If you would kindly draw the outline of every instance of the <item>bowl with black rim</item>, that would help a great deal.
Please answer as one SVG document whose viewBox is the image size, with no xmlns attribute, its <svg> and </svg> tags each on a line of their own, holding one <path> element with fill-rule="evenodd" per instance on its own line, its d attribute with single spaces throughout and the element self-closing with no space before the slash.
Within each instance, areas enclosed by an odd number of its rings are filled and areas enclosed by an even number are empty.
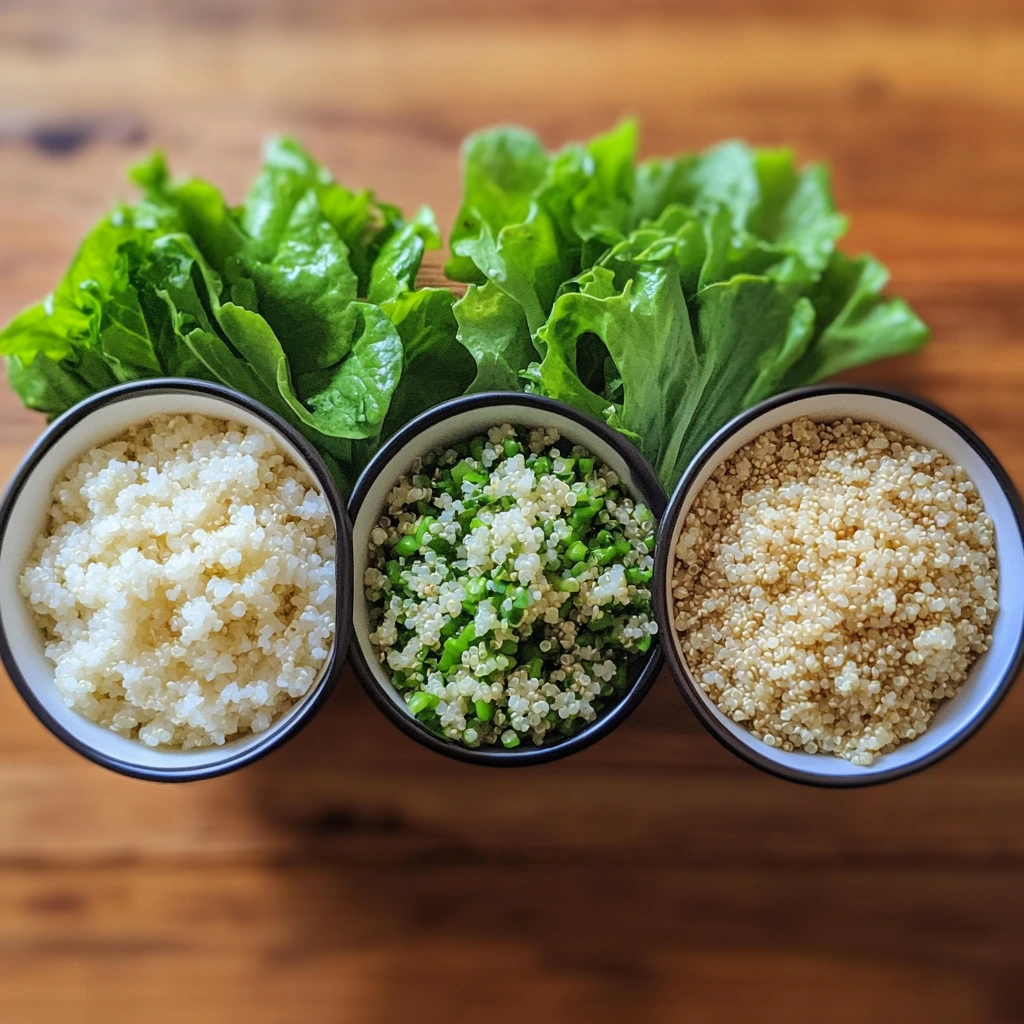
<svg viewBox="0 0 1024 1024">
<path fill-rule="evenodd" d="M 513 393 L 483 393 L 451 400 L 424 413 L 404 427 L 383 446 L 358 480 L 349 506 L 353 529 L 353 625 L 352 662 L 367 693 L 383 714 L 405 734 L 434 751 L 465 762 L 495 766 L 521 766 L 554 760 L 579 751 L 607 735 L 635 710 L 651 686 L 661 664 L 660 644 L 653 642 L 648 652 L 633 664 L 622 696 L 573 734 L 552 738 L 537 747 L 527 738 L 515 749 L 488 746 L 470 747 L 430 732 L 411 712 L 371 643 L 371 609 L 362 583 L 369 563 L 370 537 L 392 488 L 417 457 L 464 442 L 504 423 L 523 428 L 553 427 L 572 444 L 581 445 L 618 475 L 632 498 L 648 507 L 657 519 L 664 510 L 665 494 L 646 461 L 625 437 L 610 427 L 559 402 L 539 396 Z"/>
<path fill-rule="evenodd" d="M 938 762 L 958 748 L 982 726 L 1008 692 L 1024 662 L 1024 530 L 1021 500 L 1006 471 L 976 434 L 945 410 L 913 396 L 875 388 L 837 385 L 807 388 L 779 395 L 744 412 L 722 427 L 699 451 L 673 493 L 661 525 L 656 549 L 653 598 L 668 666 L 686 702 L 709 732 L 728 749 L 761 770 L 791 781 L 827 787 L 858 787 L 902 778 Z M 678 538 L 692 502 L 718 466 L 760 434 L 804 416 L 823 423 L 848 418 L 858 422 L 876 422 L 939 451 L 961 467 L 977 487 L 986 511 L 994 523 L 998 579 L 998 603 L 990 648 L 975 661 L 954 695 L 938 704 L 926 732 L 876 757 L 872 764 L 862 767 L 835 755 L 770 747 L 721 711 L 700 686 L 687 662 L 674 621 L 672 584 Z"/>
<path fill-rule="evenodd" d="M 298 431 L 261 403 L 228 388 L 197 380 L 169 378 L 120 385 L 90 397 L 56 419 L 31 449 L 9 485 L 0 508 L 0 656 L 17 690 L 40 722 L 65 744 L 95 763 L 130 777 L 166 782 L 192 781 L 225 774 L 259 759 L 297 733 L 325 702 L 344 664 L 351 630 L 351 534 L 345 503 L 325 462 Z M 148 746 L 91 721 L 65 706 L 54 682 L 54 666 L 45 656 L 43 635 L 17 583 L 38 536 L 46 526 L 54 484 L 68 464 L 92 448 L 110 441 L 132 426 L 162 414 L 200 414 L 262 429 L 316 484 L 330 506 L 336 532 L 336 633 L 328 657 L 310 690 L 274 720 L 266 730 L 213 746 L 187 750 Z"/>
</svg>

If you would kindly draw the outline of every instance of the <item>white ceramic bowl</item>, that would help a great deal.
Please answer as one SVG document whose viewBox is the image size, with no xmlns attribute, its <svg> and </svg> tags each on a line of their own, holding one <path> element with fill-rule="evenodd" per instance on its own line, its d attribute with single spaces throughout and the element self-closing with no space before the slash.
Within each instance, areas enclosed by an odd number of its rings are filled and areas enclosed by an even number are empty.
<svg viewBox="0 0 1024 1024">
<path fill-rule="evenodd" d="M 621 477 L 629 491 L 660 517 L 665 505 L 665 493 L 642 456 L 621 434 L 559 402 L 533 395 L 508 393 L 484 393 L 451 400 L 417 417 L 387 442 L 358 480 L 350 505 L 353 528 L 353 664 L 369 696 L 385 715 L 409 736 L 438 752 L 463 761 L 493 765 L 516 766 L 556 759 L 588 746 L 624 721 L 646 694 L 662 663 L 658 643 L 636 669 L 624 696 L 574 735 L 550 741 L 539 747 L 526 743 L 514 749 L 469 748 L 437 738 L 415 719 L 379 662 L 371 644 L 369 610 L 362 582 L 367 565 L 370 533 L 396 480 L 408 470 L 414 458 L 441 447 L 462 442 L 505 422 L 524 427 L 554 426 L 566 438 L 587 448 Z"/>
<path fill-rule="evenodd" d="M 188 781 L 220 775 L 253 761 L 295 734 L 327 696 L 343 666 L 351 629 L 350 531 L 344 503 L 325 463 L 299 433 L 263 405 L 227 388 L 199 381 L 160 379 L 113 388 L 85 400 L 53 422 L 24 460 L 9 486 L 0 510 L 0 656 L 11 678 L 28 705 L 47 728 L 76 751 L 100 765 L 131 776 L 162 781 Z M 188 751 L 149 747 L 90 721 L 65 706 L 55 686 L 53 665 L 45 658 L 43 636 L 18 588 L 18 581 L 36 538 L 46 524 L 54 483 L 64 467 L 89 448 L 112 439 L 127 428 L 156 414 L 204 414 L 262 428 L 318 483 L 332 510 L 337 533 L 337 631 L 329 658 L 312 689 L 264 731 L 218 746 Z"/>
<path fill-rule="evenodd" d="M 977 436 L 945 411 L 913 397 L 860 387 L 829 386 L 786 393 L 754 407 L 724 426 L 698 453 L 673 495 L 659 533 L 655 572 L 655 600 L 667 662 L 685 698 L 707 729 L 733 752 L 766 771 L 793 781 L 839 787 L 863 785 L 899 778 L 932 764 L 953 751 L 978 729 L 1012 685 L 1024 659 L 1024 544 L 1021 502 L 1005 471 Z M 671 586 L 674 552 L 683 521 L 696 495 L 718 465 L 761 433 L 802 416 L 823 422 L 849 417 L 861 421 L 877 421 L 941 451 L 961 466 L 976 485 L 995 527 L 999 577 L 999 607 L 991 647 L 976 663 L 954 697 L 940 705 L 925 734 L 877 758 L 871 766 L 861 767 L 833 755 L 787 752 L 769 747 L 722 713 L 691 676 L 672 619 Z"/>
</svg>

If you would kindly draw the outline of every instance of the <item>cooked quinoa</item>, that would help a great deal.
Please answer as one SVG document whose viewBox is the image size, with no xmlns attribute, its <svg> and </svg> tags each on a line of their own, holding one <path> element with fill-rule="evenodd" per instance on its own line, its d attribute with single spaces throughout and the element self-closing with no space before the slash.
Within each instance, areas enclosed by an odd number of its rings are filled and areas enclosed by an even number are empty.
<svg viewBox="0 0 1024 1024">
<path fill-rule="evenodd" d="M 552 733 L 570 735 L 626 691 L 631 668 L 649 650 L 657 627 L 649 611 L 655 522 L 648 508 L 634 501 L 612 470 L 550 428 L 520 429 L 504 424 L 469 442 L 419 458 L 393 488 L 372 533 L 365 589 L 371 608 L 371 642 L 414 716 L 440 737 L 472 747 L 497 745 L 512 749 L 527 737 L 538 746 Z"/>
<path fill-rule="evenodd" d="M 311 689 L 328 656 L 335 632 L 335 525 L 327 502 L 313 483 L 262 430 L 200 415 L 157 416 L 72 462 L 55 485 L 48 527 L 40 536 L 19 584 L 46 634 L 46 656 L 55 664 L 55 683 L 66 705 L 86 718 L 153 747 L 197 748 L 261 731 Z"/>
<path fill-rule="evenodd" d="M 944 455 L 876 423 L 845 420 L 821 424 L 802 418 L 759 436 L 719 466 L 695 499 L 678 538 L 673 581 L 675 620 L 686 661 L 701 687 L 722 711 L 772 748 L 836 754 L 860 766 L 925 732 L 939 702 L 953 697 L 975 659 L 988 648 L 998 604 L 994 527 L 970 478 Z"/>
</svg>

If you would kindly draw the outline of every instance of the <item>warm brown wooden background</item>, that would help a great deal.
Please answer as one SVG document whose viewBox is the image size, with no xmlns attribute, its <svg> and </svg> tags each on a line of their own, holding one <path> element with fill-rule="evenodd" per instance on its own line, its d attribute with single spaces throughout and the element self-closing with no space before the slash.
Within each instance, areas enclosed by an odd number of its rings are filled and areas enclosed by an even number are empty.
<svg viewBox="0 0 1024 1024">
<path fill-rule="evenodd" d="M 945 764 L 905 782 L 852 794 L 806 790 L 766 778 L 730 757 L 696 725 L 665 676 L 640 712 L 611 738 L 566 763 L 506 774 L 446 762 L 396 733 L 346 675 L 332 704 L 296 742 L 253 768 L 222 780 L 169 789 L 118 778 L 80 760 L 43 731 L 5 682 L 0 687 L 0 1021 L 152 1021 L 382 1024 L 402 1020 L 703 1022 L 722 1021 L 1024 1021 L 1024 688 L 1013 693 L 983 733 Z M 833 161 L 840 203 L 854 215 L 849 245 L 875 251 L 936 333 L 928 352 L 859 375 L 917 390 L 968 419 L 1024 485 L 1024 7 L 1019 0 L 600 0 L 420 3 L 415 0 L 0 0 L 0 320 L 49 290 L 87 225 L 122 191 L 121 170 L 150 144 L 167 147 L 175 165 L 224 183 L 236 198 L 255 168 L 261 136 L 281 128 L 298 134 L 345 180 L 409 206 L 429 201 L 446 224 L 458 199 L 457 146 L 465 131 L 502 119 L 525 122 L 554 144 L 599 130 L 627 111 L 642 116 L 647 154 L 703 145 L 729 135 L 798 146 L 803 156 Z M 5 480 L 43 424 L 0 390 L 0 476 Z"/>
</svg>

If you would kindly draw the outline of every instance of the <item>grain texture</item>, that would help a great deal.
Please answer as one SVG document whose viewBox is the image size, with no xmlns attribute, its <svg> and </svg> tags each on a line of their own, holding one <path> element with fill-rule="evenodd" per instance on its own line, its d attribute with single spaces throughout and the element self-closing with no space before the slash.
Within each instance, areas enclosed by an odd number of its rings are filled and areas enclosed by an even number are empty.
<svg viewBox="0 0 1024 1024">
<path fill-rule="evenodd" d="M 622 730 L 570 761 L 522 772 L 483 771 L 445 761 L 410 743 L 379 715 L 346 672 L 329 707 L 297 740 L 249 771 L 205 784 L 161 788 L 112 776 L 83 762 L 50 738 L 6 684 L 0 686 L 0 1021 L 167 1020 L 384 1024 L 486 1015 L 489 1020 L 678 1022 L 761 1021 L 1021 1022 L 1024 943 L 1024 688 L 1012 693 L 991 723 L 961 753 L 924 775 L 880 789 L 834 794 L 781 784 L 737 762 L 698 727 L 666 676 Z M 849 248 L 876 252 L 936 335 L 928 350 L 854 375 L 921 393 L 968 420 L 1024 485 L 1024 7 L 1013 0 L 694 0 L 571 0 L 488 5 L 470 1 L 360 0 L 8 0 L 0 3 L 0 320 L 49 290 L 88 224 L 123 193 L 123 168 L 152 145 L 165 146 L 175 166 L 222 181 L 237 199 L 254 170 L 262 136 L 283 129 L 300 136 L 341 178 L 410 207 L 428 201 L 446 224 L 458 204 L 457 146 L 465 132 L 495 121 L 522 121 L 554 145 L 601 129 L 626 112 L 642 118 L 645 155 L 698 146 L 729 136 L 796 145 L 802 157 L 832 162 L 839 204 L 853 216 Z M 43 425 L 0 390 L 0 477 L 7 479 Z"/>
</svg>

